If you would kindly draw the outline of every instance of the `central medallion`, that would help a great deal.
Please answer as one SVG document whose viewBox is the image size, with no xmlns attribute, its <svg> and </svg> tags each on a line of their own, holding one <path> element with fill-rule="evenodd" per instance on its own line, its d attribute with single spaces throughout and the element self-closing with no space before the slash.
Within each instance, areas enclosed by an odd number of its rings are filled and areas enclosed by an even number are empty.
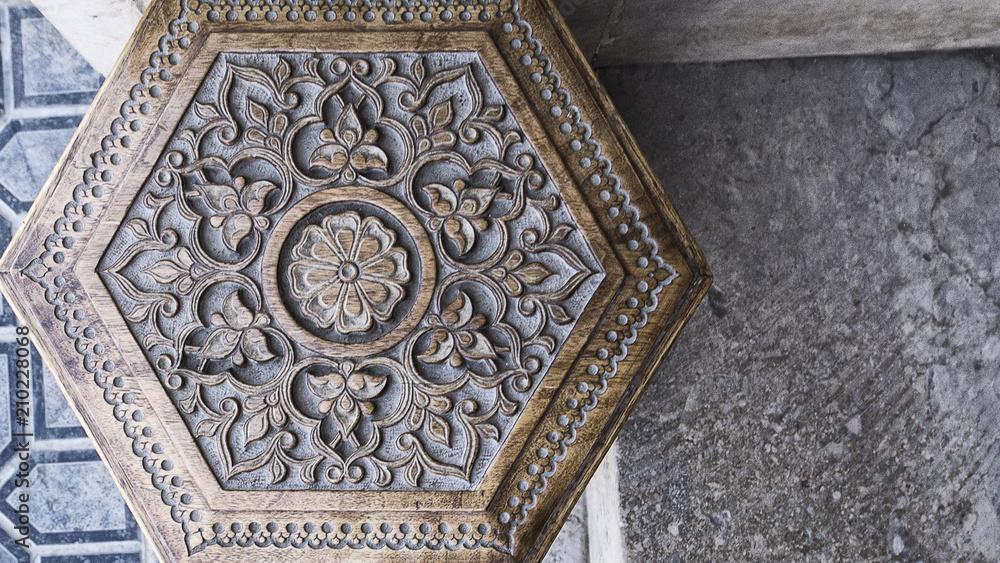
<svg viewBox="0 0 1000 563">
<path fill-rule="evenodd" d="M 422 253 L 419 249 L 430 249 L 429 237 L 415 216 L 398 200 L 380 191 L 358 186 L 348 186 L 316 192 L 297 203 L 279 221 L 265 249 L 263 282 L 265 297 L 281 327 L 302 344 L 321 354 L 351 357 L 371 355 L 393 347 L 417 326 L 429 306 L 436 275 L 436 263 L 433 252 Z"/>
</svg>

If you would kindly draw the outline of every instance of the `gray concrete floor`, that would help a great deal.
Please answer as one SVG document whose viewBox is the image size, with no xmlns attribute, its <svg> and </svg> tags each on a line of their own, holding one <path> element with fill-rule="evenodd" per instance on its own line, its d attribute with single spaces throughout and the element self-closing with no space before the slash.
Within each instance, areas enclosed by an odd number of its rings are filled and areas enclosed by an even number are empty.
<svg viewBox="0 0 1000 563">
<path fill-rule="evenodd" d="M 625 541 L 632 562 L 761 561 L 1000 561 L 1000 461 L 997 457 L 1000 429 L 1000 255 L 1000 59 L 992 52 L 968 52 L 891 58 L 841 58 L 704 65 L 620 68 L 602 71 L 601 78 L 709 260 L 717 282 L 622 432 L 620 460 Z"/>
</svg>

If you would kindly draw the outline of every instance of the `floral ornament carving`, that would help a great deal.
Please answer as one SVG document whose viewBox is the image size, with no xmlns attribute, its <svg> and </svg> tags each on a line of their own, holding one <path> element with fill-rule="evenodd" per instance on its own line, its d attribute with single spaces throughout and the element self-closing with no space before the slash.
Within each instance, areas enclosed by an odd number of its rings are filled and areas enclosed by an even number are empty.
<svg viewBox="0 0 1000 563">
<path fill-rule="evenodd" d="M 279 188 L 273 183 L 266 180 L 254 181 L 248 185 L 244 177 L 236 177 L 231 185 L 223 184 L 195 184 L 194 189 L 188 192 L 189 196 L 202 198 L 213 213 L 209 221 L 212 228 L 222 228 L 222 240 L 230 250 L 236 251 L 239 243 L 254 230 L 266 230 L 269 226 L 269 219 L 262 215 L 268 194 Z"/>
<path fill-rule="evenodd" d="M 98 267 L 103 279 L 217 477 L 230 489 L 472 489 L 482 479 L 603 278 L 602 267 L 476 52 L 402 53 L 385 56 L 294 53 L 255 55 L 223 53 L 214 63 Z M 426 305 L 392 348 L 338 355 L 297 341 L 274 319 L 276 307 L 359 346 L 378 338 L 382 329 L 413 313 L 416 296 L 426 296 Z M 285 215 L 316 192 L 375 193 L 412 213 L 406 223 L 373 200 L 340 197 L 333 208 L 306 209 L 291 229 L 277 228 Z M 269 300 L 259 277 L 272 275 L 282 290 L 279 302 Z M 417 274 L 424 253 L 432 253 L 437 272 Z M 277 264 L 263 262 L 272 248 L 282 249 Z"/>
<path fill-rule="evenodd" d="M 435 328 L 431 342 L 427 350 L 417 357 L 426 363 L 440 363 L 447 360 L 452 367 L 460 367 L 464 360 L 488 360 L 497 358 L 497 353 L 490 341 L 480 330 L 487 325 L 486 317 L 481 314 L 474 314 L 472 301 L 465 292 L 460 292 L 455 300 L 450 303 L 439 315 L 429 315 L 428 324 Z"/>
<path fill-rule="evenodd" d="M 371 171 L 386 171 L 388 166 L 388 156 L 375 144 L 379 137 L 378 132 L 373 128 L 367 129 L 363 128 L 354 105 L 348 105 L 341 113 L 334 129 L 323 129 L 319 138 L 325 143 L 315 150 L 309 160 L 309 166 L 323 168 L 342 177 L 345 182 L 354 182 L 358 174 Z"/>
<path fill-rule="evenodd" d="M 371 401 L 386 389 L 387 377 L 371 375 L 355 369 L 355 364 L 351 361 L 330 364 L 334 371 L 321 376 L 309 375 L 308 380 L 309 391 L 322 400 L 317 407 L 320 413 L 331 416 L 336 420 L 342 439 L 349 439 L 362 414 L 371 415 L 376 407 Z"/>
<path fill-rule="evenodd" d="M 362 218 L 354 211 L 327 217 L 323 221 L 322 226 L 310 225 L 305 228 L 301 241 L 292 250 L 293 261 L 288 273 L 292 295 L 300 301 L 301 312 L 324 328 L 334 327 L 340 334 L 368 331 L 376 320 L 384 322 L 389 320 L 395 307 L 402 301 L 405 291 L 403 285 L 410 281 L 406 251 L 395 245 L 396 234 L 375 217 Z"/>
<path fill-rule="evenodd" d="M 231 358 L 234 364 L 242 365 L 248 360 L 259 363 L 269 361 L 276 356 L 269 350 L 265 334 L 261 329 L 270 323 L 270 319 L 266 314 L 260 313 L 255 314 L 243 304 L 236 290 L 225 298 L 221 308 L 221 313 L 212 313 L 211 324 L 214 329 L 203 346 L 195 350 L 196 357 L 203 360 L 220 360 Z"/>
<path fill-rule="evenodd" d="M 450 187 L 435 183 L 429 184 L 421 189 L 431 197 L 433 216 L 428 222 L 428 228 L 434 232 L 443 232 L 459 246 L 460 254 L 467 254 L 472 248 L 475 242 L 477 232 L 485 231 L 489 225 L 485 216 L 499 190 L 497 187 L 468 187 L 468 183 L 462 179 L 456 179 Z"/>
</svg>

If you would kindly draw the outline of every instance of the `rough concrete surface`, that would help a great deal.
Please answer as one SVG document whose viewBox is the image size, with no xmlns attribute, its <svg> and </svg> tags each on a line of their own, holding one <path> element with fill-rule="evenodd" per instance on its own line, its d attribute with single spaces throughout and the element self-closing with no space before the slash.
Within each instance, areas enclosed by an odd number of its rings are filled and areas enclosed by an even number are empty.
<svg viewBox="0 0 1000 563">
<path fill-rule="evenodd" d="M 602 79 L 711 264 L 717 282 L 622 432 L 619 461 L 625 540 L 631 562 L 762 561 L 959 561 L 1000 561 L 1000 440 L 1000 282 L 1000 141 L 1000 57 L 977 52 L 900 58 L 845 58 L 615 69 L 602 72 Z"/>
</svg>

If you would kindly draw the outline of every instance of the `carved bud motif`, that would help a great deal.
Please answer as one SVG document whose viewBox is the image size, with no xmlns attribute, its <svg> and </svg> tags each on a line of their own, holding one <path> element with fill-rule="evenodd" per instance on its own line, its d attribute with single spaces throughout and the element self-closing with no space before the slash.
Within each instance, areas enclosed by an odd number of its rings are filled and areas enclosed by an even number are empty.
<svg viewBox="0 0 1000 563">
<path fill-rule="evenodd" d="M 322 168 L 334 173 L 339 173 L 344 181 L 353 182 L 357 177 L 357 173 L 371 171 L 386 171 L 388 166 L 388 157 L 375 143 L 378 139 L 378 132 L 374 129 L 364 129 L 358 116 L 354 105 L 347 105 L 338 118 L 335 129 L 324 129 L 319 136 L 324 143 L 313 152 L 309 160 L 310 167 Z"/>
<path fill-rule="evenodd" d="M 458 297 L 443 310 L 440 316 L 430 314 L 428 321 L 431 326 L 437 327 L 427 350 L 419 356 L 420 360 L 429 363 L 442 363 L 447 359 L 452 367 L 460 367 L 464 360 L 480 360 L 497 358 L 496 350 L 490 341 L 480 331 L 488 322 L 483 314 L 474 314 L 471 299 L 463 292 L 459 292 Z"/>
<path fill-rule="evenodd" d="M 331 415 L 336 422 L 342 437 L 346 440 L 356 426 L 362 414 L 371 415 L 374 411 L 375 407 L 371 400 L 378 396 L 386 387 L 387 377 L 377 376 L 358 371 L 354 362 L 345 361 L 338 364 L 334 362 L 335 371 L 320 376 L 311 374 L 308 377 L 308 387 L 313 394 L 321 399 L 318 409 L 323 415 Z"/>
<path fill-rule="evenodd" d="M 434 183 L 423 187 L 423 191 L 430 196 L 434 215 L 428 222 L 428 228 L 433 232 L 443 232 L 459 246 L 460 254 L 464 255 L 471 251 L 476 239 L 476 233 L 488 229 L 488 221 L 483 217 L 500 189 L 496 187 L 469 187 L 466 181 L 459 179 L 454 181 L 451 187 Z"/>
<path fill-rule="evenodd" d="M 262 313 L 255 314 L 241 301 L 238 291 L 234 291 L 225 298 L 222 308 L 222 313 L 214 313 L 211 318 L 211 325 L 216 328 L 210 334 L 204 345 L 196 353 L 197 357 L 206 360 L 220 360 L 231 357 L 234 364 L 243 365 L 247 359 L 258 363 L 269 361 L 276 356 L 270 351 L 265 334 L 261 329 L 270 323 L 270 317 Z"/>
<path fill-rule="evenodd" d="M 321 226 L 310 225 L 304 229 L 301 240 L 292 251 L 293 261 L 288 270 L 293 297 L 300 300 L 300 311 L 323 328 L 333 327 L 342 334 L 368 331 L 376 320 L 384 322 L 391 318 L 394 308 L 403 300 L 405 293 L 403 286 L 410 278 L 405 249 L 395 246 L 396 234 L 375 217 L 362 218 L 356 211 L 326 217 Z"/>
</svg>

